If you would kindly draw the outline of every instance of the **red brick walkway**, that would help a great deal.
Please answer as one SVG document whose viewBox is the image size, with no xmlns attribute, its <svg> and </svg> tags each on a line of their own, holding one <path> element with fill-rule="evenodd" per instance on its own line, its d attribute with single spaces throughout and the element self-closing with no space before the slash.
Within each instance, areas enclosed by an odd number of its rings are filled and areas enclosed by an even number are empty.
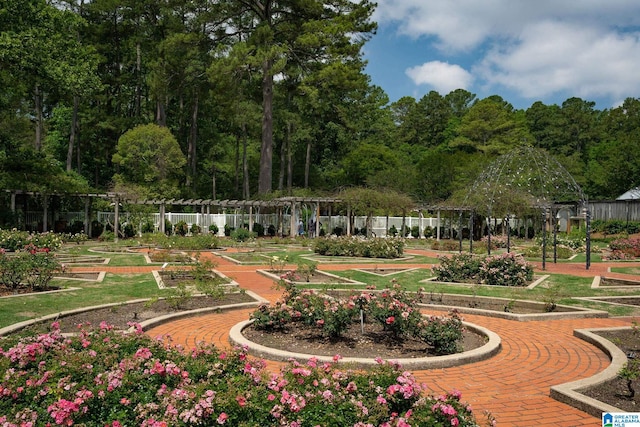
<svg viewBox="0 0 640 427">
<path fill-rule="evenodd" d="M 588 377 L 605 369 L 609 363 L 607 356 L 595 347 L 573 336 L 573 329 L 630 325 L 632 318 L 555 320 L 551 321 L 519 322 L 481 316 L 465 315 L 465 320 L 485 327 L 497 333 L 502 339 L 502 351 L 491 359 L 459 367 L 413 372 L 436 393 L 455 389 L 462 392 L 463 399 L 471 404 L 478 418 L 483 417 L 483 411 L 490 411 L 501 426 L 601 426 L 601 420 L 548 397 L 551 386 Z M 190 349 L 198 342 L 211 342 L 220 347 L 229 347 L 228 331 L 235 323 L 248 319 L 250 308 L 217 314 L 212 314 L 179 320 L 159 326 L 148 331 L 151 336 L 169 335 L 173 344 L 178 344 Z M 217 257 L 218 270 L 235 279 L 242 288 L 251 290 L 272 301 L 279 297 L 279 292 L 273 288 L 274 282 L 255 272 L 256 266 L 239 266 Z M 586 272 L 584 264 L 547 264 L 547 272 L 587 276 L 601 275 L 607 271 L 607 264 L 598 263 Z M 330 270 L 354 268 L 355 265 L 322 265 L 322 269 Z"/>
</svg>

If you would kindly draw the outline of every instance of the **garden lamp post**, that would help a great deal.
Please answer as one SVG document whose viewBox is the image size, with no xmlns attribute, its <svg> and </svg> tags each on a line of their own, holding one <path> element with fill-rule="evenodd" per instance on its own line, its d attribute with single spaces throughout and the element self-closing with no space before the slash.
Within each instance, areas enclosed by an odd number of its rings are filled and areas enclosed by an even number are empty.
<svg viewBox="0 0 640 427">
<path fill-rule="evenodd" d="M 557 232 L 560 215 L 559 210 L 558 212 L 557 210 L 556 215 L 553 216 L 554 220 L 553 229 L 553 235 L 554 255 L 554 261 L 553 259 L 554 264 L 557 263 Z"/>
<path fill-rule="evenodd" d="M 542 270 L 546 270 L 546 226 L 547 212 L 546 207 L 542 209 Z"/>
<path fill-rule="evenodd" d="M 591 262 L 591 253 L 590 230 L 590 222 L 591 216 L 588 207 L 585 207 L 583 210 L 585 216 L 586 236 L 586 270 L 589 270 Z"/>
<path fill-rule="evenodd" d="M 507 214 L 504 220 L 506 224 L 507 242 L 507 253 L 510 253 L 510 216 L 511 215 Z"/>
</svg>

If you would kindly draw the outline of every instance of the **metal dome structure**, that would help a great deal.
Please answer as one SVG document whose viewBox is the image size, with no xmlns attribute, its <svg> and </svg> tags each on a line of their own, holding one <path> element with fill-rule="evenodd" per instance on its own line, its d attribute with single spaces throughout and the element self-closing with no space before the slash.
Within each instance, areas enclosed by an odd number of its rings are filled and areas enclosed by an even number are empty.
<svg viewBox="0 0 640 427">
<path fill-rule="evenodd" d="M 504 218 L 514 215 L 518 216 L 533 211 L 541 211 L 544 223 L 555 220 L 555 213 L 561 206 L 571 206 L 586 214 L 587 232 L 587 270 L 590 264 L 590 245 L 588 201 L 581 188 L 567 170 L 554 158 L 544 150 L 524 145 L 496 159 L 483 171 L 469 188 L 464 198 L 463 207 L 467 210 L 491 218 Z M 546 261 L 546 224 L 543 228 L 543 269 Z M 554 225 L 554 245 L 556 228 Z M 490 227 L 488 234 L 490 246 Z"/>
</svg>

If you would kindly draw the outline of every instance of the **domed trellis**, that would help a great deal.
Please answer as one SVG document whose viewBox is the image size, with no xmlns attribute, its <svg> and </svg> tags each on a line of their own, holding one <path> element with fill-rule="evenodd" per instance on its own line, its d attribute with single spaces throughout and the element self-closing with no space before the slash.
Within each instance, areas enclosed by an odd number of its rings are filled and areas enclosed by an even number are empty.
<svg viewBox="0 0 640 427">
<path fill-rule="evenodd" d="M 577 205 L 578 212 L 582 211 L 586 213 L 587 242 L 587 270 L 590 265 L 590 217 L 586 198 L 580 187 L 566 169 L 555 159 L 549 155 L 546 151 L 528 146 L 521 146 L 504 155 L 500 156 L 485 169 L 470 187 L 465 196 L 463 204 L 464 209 L 491 218 L 505 218 L 505 223 L 509 228 L 511 215 L 522 215 L 533 210 L 541 210 L 543 221 L 543 270 L 546 262 L 546 224 L 549 213 L 552 221 L 556 220 L 554 210 L 563 207 Z M 556 228 L 554 222 L 554 263 L 556 250 Z M 488 227 L 489 253 L 490 249 L 491 228 Z M 511 233 L 507 228 L 507 237 Z M 462 212 L 459 219 L 462 221 Z"/>
</svg>

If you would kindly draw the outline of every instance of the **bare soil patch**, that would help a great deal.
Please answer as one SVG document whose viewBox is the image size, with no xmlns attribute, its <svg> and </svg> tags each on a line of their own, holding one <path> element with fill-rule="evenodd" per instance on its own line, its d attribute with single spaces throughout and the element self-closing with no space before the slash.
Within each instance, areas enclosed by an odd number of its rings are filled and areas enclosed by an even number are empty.
<svg viewBox="0 0 640 427">
<path fill-rule="evenodd" d="M 638 412 L 640 409 L 640 378 L 631 383 L 636 392 L 635 398 L 630 398 L 626 380 L 615 378 L 603 384 L 581 391 L 582 394 L 613 406 L 627 412 Z M 629 357 L 640 358 L 640 335 L 630 330 L 621 330 L 597 333 L 601 336 L 609 340 L 622 350 Z"/>
</svg>

